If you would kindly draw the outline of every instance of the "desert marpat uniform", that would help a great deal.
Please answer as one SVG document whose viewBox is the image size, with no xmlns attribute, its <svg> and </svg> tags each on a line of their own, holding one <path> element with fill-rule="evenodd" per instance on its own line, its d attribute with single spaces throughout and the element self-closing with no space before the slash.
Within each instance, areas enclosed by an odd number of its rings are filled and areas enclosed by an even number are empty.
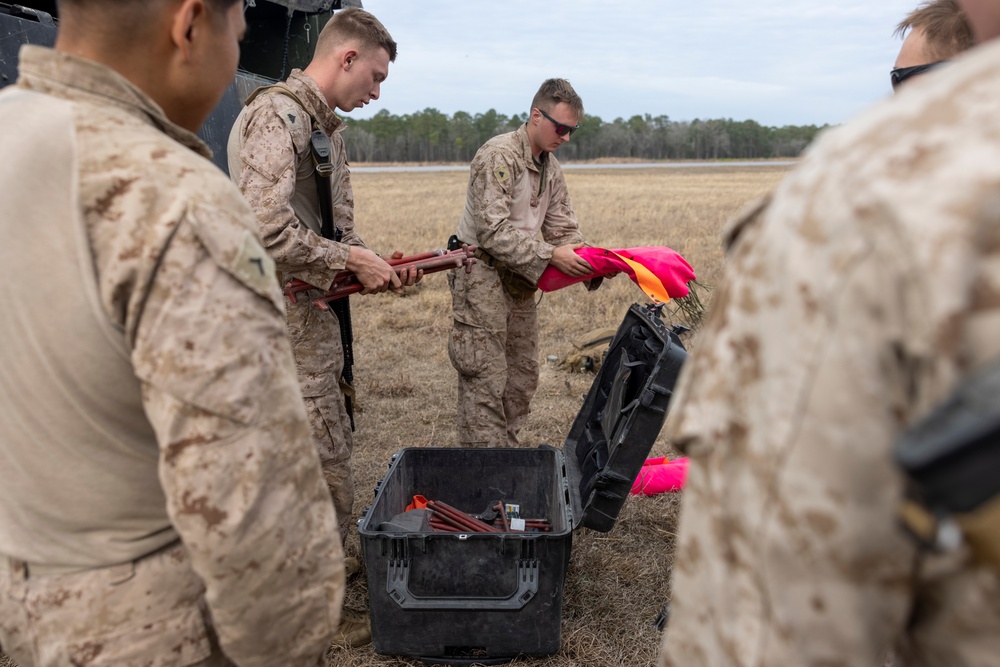
<svg viewBox="0 0 1000 667">
<path fill-rule="evenodd" d="M 660 664 L 678 666 L 874 666 L 893 644 L 906 667 L 1000 665 L 1000 585 L 996 574 L 972 562 L 967 552 L 930 555 L 919 551 L 895 519 L 904 484 L 890 453 L 899 432 L 948 395 L 957 383 L 1000 352 L 1000 47 L 999 43 L 974 52 L 822 138 L 773 194 L 731 228 L 727 278 L 697 349 L 685 369 L 668 428 L 674 443 L 691 456 L 672 590 L 672 609 Z"/>
<path fill-rule="evenodd" d="M 517 446 L 517 434 L 526 420 L 539 377 L 536 294 L 529 290 L 517 294 L 504 287 L 497 269 L 481 259 L 472 268 L 471 273 L 455 271 L 448 274 L 453 300 L 453 326 L 449 340 L 449 356 L 458 374 L 458 436 L 464 446 Z M 540 164 L 534 160 L 526 127 L 522 125 L 518 130 L 492 138 L 479 149 L 471 165 L 466 205 L 456 233 L 460 241 L 476 245 L 493 259 L 534 285 L 550 261 L 555 247 L 583 242 L 558 160 L 551 153 L 543 153 Z"/>
<path fill-rule="evenodd" d="M 256 237 L 253 214 L 225 176 L 206 159 L 208 149 L 192 134 L 172 124 L 149 98 L 110 68 L 40 47 L 26 46 L 21 50 L 19 84 L 0 93 L 0 196 L 4 203 L 0 265 L 4 287 L 0 387 L 0 645 L 22 667 L 229 664 L 214 647 L 213 628 L 228 658 L 241 666 L 316 665 L 334 634 L 343 593 L 343 563 L 336 523 L 313 450 L 282 317 L 282 299 L 272 265 Z"/>
<path fill-rule="evenodd" d="M 293 98 L 275 91 L 259 95 L 240 113 L 229 136 L 228 157 L 231 176 L 255 211 L 264 245 L 276 264 L 281 280 L 299 279 L 327 290 L 338 272 L 346 268 L 350 245 L 365 247 L 354 228 L 354 201 L 342 132 L 344 125 L 329 106 L 315 82 L 297 68 L 289 77 L 285 85 L 307 107 L 303 109 Z M 343 353 L 339 323 L 332 313 L 322 311 L 311 303 L 320 291 L 299 292 L 296 303 L 286 299 L 288 330 L 313 433 L 325 477 L 333 499 L 343 537 L 347 532 L 353 512 L 354 488 L 350 461 L 353 445 L 349 419 L 339 383 L 343 367 Z M 310 115 L 319 121 L 321 130 L 331 138 L 332 152 L 331 202 L 335 224 L 344 231 L 341 244 L 321 237 L 322 221 L 311 147 L 312 122 Z"/>
</svg>

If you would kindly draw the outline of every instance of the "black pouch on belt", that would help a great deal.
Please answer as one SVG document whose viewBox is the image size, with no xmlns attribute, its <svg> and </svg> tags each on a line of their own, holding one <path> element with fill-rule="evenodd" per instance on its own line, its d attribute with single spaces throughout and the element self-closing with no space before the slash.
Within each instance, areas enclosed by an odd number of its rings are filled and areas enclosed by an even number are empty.
<svg viewBox="0 0 1000 667">
<path fill-rule="evenodd" d="M 907 476 L 908 488 L 900 513 L 905 526 L 924 543 L 939 548 L 954 548 L 964 539 L 977 559 L 1000 571 L 1000 360 L 997 360 L 959 386 L 945 402 L 905 432 L 896 444 L 894 457 Z"/>
</svg>

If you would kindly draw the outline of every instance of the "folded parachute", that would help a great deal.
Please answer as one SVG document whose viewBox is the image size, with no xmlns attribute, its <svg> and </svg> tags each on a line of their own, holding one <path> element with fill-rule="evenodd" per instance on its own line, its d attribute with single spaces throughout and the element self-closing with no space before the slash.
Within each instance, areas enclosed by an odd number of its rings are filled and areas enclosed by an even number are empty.
<svg viewBox="0 0 1000 667">
<path fill-rule="evenodd" d="M 696 279 L 693 269 L 680 254 L 665 246 L 647 246 L 612 250 L 590 246 L 578 248 L 575 252 L 593 267 L 593 273 L 578 277 L 569 276 L 550 265 L 543 272 L 538 282 L 539 290 L 550 292 L 592 278 L 620 272 L 627 274 L 654 302 L 665 303 L 672 298 L 681 298 L 689 293 L 688 283 Z"/>
<path fill-rule="evenodd" d="M 665 457 L 647 459 L 634 482 L 630 494 L 635 495 L 643 495 L 650 496 L 668 492 L 678 492 L 684 488 L 687 476 L 688 466 L 688 457 L 682 457 L 671 460 Z"/>
</svg>

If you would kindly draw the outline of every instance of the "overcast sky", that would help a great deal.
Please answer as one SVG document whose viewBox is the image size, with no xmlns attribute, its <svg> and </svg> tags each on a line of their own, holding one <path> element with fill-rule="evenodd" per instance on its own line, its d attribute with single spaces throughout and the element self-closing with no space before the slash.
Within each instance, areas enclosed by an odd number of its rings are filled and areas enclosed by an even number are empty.
<svg viewBox="0 0 1000 667">
<path fill-rule="evenodd" d="M 840 123 L 890 92 L 888 76 L 901 41 L 892 35 L 896 25 L 919 0 L 514 0 L 363 0 L 363 6 L 381 19 L 399 45 L 399 54 L 382 89 L 381 99 L 347 117 L 367 118 L 384 109 L 399 116 L 432 107 L 451 116 L 458 110 L 478 114 L 493 108 L 506 115 L 526 112 L 541 81 L 552 76 L 568 78 L 583 99 L 586 112 L 607 121 L 645 114 L 669 116 L 673 120 L 717 118 L 752 119 L 771 126 Z"/>
</svg>

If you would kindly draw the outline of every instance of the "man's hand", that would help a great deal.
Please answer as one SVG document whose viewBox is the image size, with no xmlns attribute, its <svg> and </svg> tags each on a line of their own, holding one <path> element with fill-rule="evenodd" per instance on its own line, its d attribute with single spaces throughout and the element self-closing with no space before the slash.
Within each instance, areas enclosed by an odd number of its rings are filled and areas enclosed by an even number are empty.
<svg viewBox="0 0 1000 667">
<path fill-rule="evenodd" d="M 417 269 L 413 267 L 407 267 L 397 274 L 403 287 L 411 286 L 420 281 L 424 274 L 423 270 Z M 399 259 L 405 256 L 402 251 L 394 251 L 391 255 L 391 259 Z M 398 291 L 402 290 L 394 290 Z"/>
<path fill-rule="evenodd" d="M 376 254 L 370 250 L 359 246 L 350 246 L 346 267 L 349 271 L 353 272 L 364 288 L 360 293 L 365 294 L 380 293 L 390 289 L 397 291 L 402 290 L 402 284 L 392 267 Z"/>
<path fill-rule="evenodd" d="M 574 244 L 559 246 L 554 249 L 552 257 L 549 263 L 564 274 L 575 277 L 579 277 L 587 275 L 593 272 L 593 269 L 589 263 L 575 253 L 575 249 L 583 247 L 583 243 Z"/>
</svg>

